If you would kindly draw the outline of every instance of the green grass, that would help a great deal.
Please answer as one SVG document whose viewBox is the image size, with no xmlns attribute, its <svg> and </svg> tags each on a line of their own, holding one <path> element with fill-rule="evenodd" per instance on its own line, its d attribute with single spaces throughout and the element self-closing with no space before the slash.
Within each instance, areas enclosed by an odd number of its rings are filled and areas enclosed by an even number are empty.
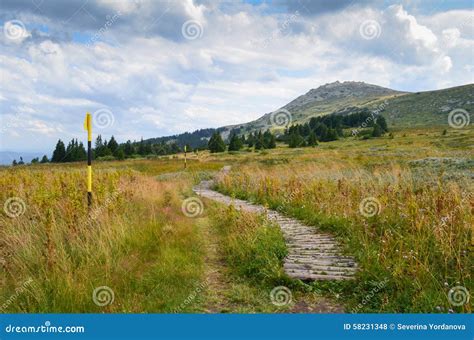
<svg viewBox="0 0 474 340">
<path fill-rule="evenodd" d="M 2 213 L 1 250 L 5 260 L 2 264 L 0 299 L 7 302 L 1 306 L 3 312 L 171 312 L 181 306 L 197 284 L 203 280 L 204 251 L 202 237 L 194 220 L 184 216 L 181 211 L 182 193 L 186 192 L 193 182 L 192 176 L 164 183 L 136 172 L 125 170 L 98 171 L 94 179 L 94 196 L 95 206 L 89 219 L 83 193 L 81 173 L 68 167 L 52 166 L 49 172 L 31 173 L 29 166 L 1 173 L 2 202 L 11 196 L 20 197 L 25 203 L 26 210 L 21 216 L 12 218 Z M 110 305 L 98 306 L 92 298 L 95 289 L 106 285 L 113 291 L 115 299 Z M 180 308 L 183 312 L 200 310 L 201 299 L 194 299 Z M 21 289 L 31 279 L 32 283 Z"/>
<path fill-rule="evenodd" d="M 237 211 L 231 207 L 227 208 L 212 203 L 209 211 L 209 215 L 217 232 L 220 247 L 219 251 L 225 263 L 225 272 L 230 282 L 223 293 L 226 297 L 228 306 L 224 311 L 242 313 L 265 313 L 289 311 L 297 300 L 318 299 L 312 290 L 301 282 L 290 279 L 284 272 L 282 266 L 283 260 L 287 253 L 287 249 L 282 233 L 278 226 L 273 224 L 260 215 L 251 214 Z M 290 289 L 293 297 L 292 302 L 282 306 L 272 304 L 270 294 L 273 288 L 283 286 Z"/>
<path fill-rule="evenodd" d="M 274 225 L 260 217 L 256 218 L 250 215 L 238 212 L 231 207 L 221 209 L 216 213 L 214 222 L 219 232 L 222 242 L 222 249 L 223 255 L 232 273 L 238 276 L 263 284 L 276 284 L 285 279 L 285 277 L 282 267 L 283 260 L 287 253 L 285 242 L 278 226 Z"/>
<path fill-rule="evenodd" d="M 472 311 L 471 306 L 452 307 L 446 298 L 450 287 L 461 285 L 472 291 L 471 255 L 468 251 L 472 235 L 472 214 L 467 193 L 472 191 L 474 129 L 463 129 L 425 128 L 417 129 L 391 130 L 395 136 L 364 140 L 349 138 L 322 144 L 315 148 L 290 149 L 279 144 L 277 150 L 191 155 L 184 170 L 182 156 L 94 163 L 94 219 L 89 221 L 85 192 L 85 164 L 51 164 L 0 168 L 1 203 L 13 196 L 24 200 L 26 210 L 20 217 L 10 218 L 2 209 L 0 217 L 1 286 L 0 297 L 5 312 L 203 312 L 212 301 L 206 292 L 207 240 L 198 219 L 188 218 L 181 211 L 182 200 L 192 194 L 192 185 L 211 176 L 225 164 L 233 164 L 233 172 L 220 183 L 219 188 L 231 195 L 256 201 L 334 233 L 345 246 L 345 252 L 355 255 L 361 267 L 355 282 L 316 282 L 309 285 L 291 280 L 283 273 L 282 264 L 286 249 L 280 230 L 262 217 L 238 212 L 206 202 L 203 219 L 215 231 L 225 285 L 212 293 L 213 297 L 223 296 L 224 302 L 218 309 L 223 312 L 292 312 L 296 305 L 277 307 L 270 302 L 269 294 L 274 287 L 282 285 L 291 289 L 295 302 L 304 301 L 316 306 L 324 295 L 345 306 L 348 312 L 409 312 Z M 361 198 L 375 196 L 383 205 L 381 215 L 365 219 L 357 212 Z M 115 296 L 114 303 L 100 307 L 91 299 L 94 289 L 101 286 L 111 287 Z"/>
<path fill-rule="evenodd" d="M 366 312 L 408 312 L 471 311 L 470 304 L 454 308 L 447 299 L 449 287 L 461 285 L 472 291 L 473 283 L 469 267 L 473 260 L 468 251 L 472 235 L 472 212 L 469 208 L 469 193 L 473 190 L 467 176 L 472 173 L 473 165 L 469 158 L 472 153 L 463 146 L 448 143 L 453 139 L 473 140 L 473 130 L 449 131 L 442 145 L 436 149 L 429 145 L 441 138 L 440 130 L 427 130 L 422 133 L 408 129 L 406 137 L 384 138 L 365 141 L 342 140 L 331 143 L 336 149 L 327 144 L 317 148 L 300 149 L 300 153 L 292 158 L 287 150 L 279 149 L 267 154 L 264 163 L 256 157 L 241 164 L 234 172 L 222 179 L 218 186 L 219 190 L 232 196 L 260 203 L 335 234 L 345 246 L 345 250 L 356 257 L 361 268 L 354 283 L 316 283 L 312 286 L 319 291 L 341 296 L 349 311 Z M 359 212 L 359 205 L 364 197 L 374 197 L 380 201 L 382 209 L 379 215 L 365 219 Z M 449 162 L 436 162 L 434 166 L 425 159 L 443 159 L 448 156 Z M 278 162 L 288 157 L 291 162 Z M 364 298 L 370 294 L 370 301 Z"/>
</svg>

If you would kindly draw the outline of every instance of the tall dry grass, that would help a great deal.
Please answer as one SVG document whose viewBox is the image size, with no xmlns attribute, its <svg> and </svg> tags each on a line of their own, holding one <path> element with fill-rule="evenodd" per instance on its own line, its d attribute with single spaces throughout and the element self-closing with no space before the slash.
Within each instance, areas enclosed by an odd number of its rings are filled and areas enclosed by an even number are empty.
<svg viewBox="0 0 474 340">
<path fill-rule="evenodd" d="M 184 176 L 164 182 L 143 175 L 136 171 L 107 168 L 96 171 L 94 175 L 94 205 L 90 213 L 87 207 L 85 191 L 85 171 L 69 166 L 65 167 L 52 166 L 43 168 L 27 167 L 2 170 L 0 174 L 0 203 L 14 197 L 18 199 L 21 215 L 8 216 L 19 211 L 13 205 L 1 211 L 0 223 L 1 285 L 0 294 L 1 312 L 169 312 L 180 306 L 194 288 L 202 279 L 204 250 L 201 237 L 194 220 L 182 215 L 181 208 L 183 193 L 188 191 L 192 181 L 191 176 Z M 96 297 L 102 306 L 94 302 L 93 293 L 95 288 L 108 286 L 115 296 L 112 304 L 110 291 Z M 199 298 L 184 306 L 183 312 L 199 309 Z"/>
<path fill-rule="evenodd" d="M 320 165 L 316 163 L 294 163 L 290 165 L 265 166 L 256 164 L 249 164 L 221 179 L 217 189 L 237 197 L 254 200 L 304 220 L 323 229 L 333 231 L 346 246 L 346 250 L 356 256 L 361 267 L 356 283 L 343 288 L 350 305 L 357 305 L 373 288 L 377 282 L 386 282 L 383 289 L 366 303 L 360 311 L 408 312 L 471 311 L 469 303 L 459 307 L 452 306 L 448 298 L 451 287 L 462 286 L 473 292 L 471 271 L 472 259 L 469 250 L 472 234 L 473 210 L 472 189 L 468 183 L 451 182 L 445 181 L 429 172 L 415 173 L 399 164 L 386 165 L 372 168 L 342 166 L 338 163 Z"/>
</svg>

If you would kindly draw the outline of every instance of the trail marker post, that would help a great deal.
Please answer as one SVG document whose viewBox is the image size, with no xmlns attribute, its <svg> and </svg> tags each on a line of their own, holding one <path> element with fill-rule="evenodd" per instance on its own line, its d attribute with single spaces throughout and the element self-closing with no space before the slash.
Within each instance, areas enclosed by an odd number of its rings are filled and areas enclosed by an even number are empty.
<svg viewBox="0 0 474 340">
<path fill-rule="evenodd" d="M 188 146 L 184 145 L 184 167 L 186 170 L 187 166 L 187 147 Z"/>
<path fill-rule="evenodd" d="M 92 149 L 91 145 L 92 139 L 92 127 L 91 114 L 87 111 L 84 123 L 84 128 L 88 133 L 88 140 L 87 147 L 88 145 L 87 156 L 88 163 L 87 172 L 87 195 L 88 207 L 90 208 L 92 205 L 92 165 L 91 167 L 92 159 Z"/>
</svg>

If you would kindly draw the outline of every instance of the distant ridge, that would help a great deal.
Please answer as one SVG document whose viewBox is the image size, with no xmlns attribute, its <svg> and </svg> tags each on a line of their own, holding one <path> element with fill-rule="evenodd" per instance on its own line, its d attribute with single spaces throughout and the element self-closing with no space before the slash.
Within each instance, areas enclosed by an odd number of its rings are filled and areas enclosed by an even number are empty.
<svg viewBox="0 0 474 340">
<path fill-rule="evenodd" d="M 285 126 L 278 126 L 272 119 L 273 113 L 284 110 L 289 115 L 291 124 L 307 122 L 313 117 L 331 114 L 349 114 L 357 109 L 367 108 L 371 110 L 376 110 L 386 118 L 390 127 L 434 126 L 447 125 L 449 112 L 455 109 L 462 109 L 472 114 L 474 110 L 474 83 L 440 90 L 413 93 L 399 91 L 363 82 L 353 81 L 336 82 L 321 85 L 294 99 L 284 106 L 253 121 L 241 124 L 225 126 L 217 129 L 208 129 L 172 136 L 149 139 L 148 141 L 175 141 L 181 146 L 187 143 L 194 147 L 205 145 L 210 135 L 215 131 L 220 131 L 224 138 L 228 137 L 231 131 L 242 134 L 269 129 L 282 132 Z"/>
</svg>

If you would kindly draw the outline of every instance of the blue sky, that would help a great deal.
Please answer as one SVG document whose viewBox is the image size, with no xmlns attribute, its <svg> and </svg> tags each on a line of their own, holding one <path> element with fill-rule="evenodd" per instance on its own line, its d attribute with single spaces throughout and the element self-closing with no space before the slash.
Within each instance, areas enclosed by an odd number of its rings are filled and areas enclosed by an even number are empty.
<svg viewBox="0 0 474 340">
<path fill-rule="evenodd" d="M 0 8 L 0 115 L 1 121 L 0 150 L 50 152 L 59 138 L 67 141 L 74 137 L 84 141 L 82 122 L 86 110 L 95 116 L 95 131 L 108 139 L 112 134 L 120 141 L 147 138 L 249 121 L 278 108 L 312 88 L 338 80 L 363 81 L 399 90 L 422 91 L 473 83 L 474 13 L 471 1 L 372 1 L 322 0 L 226 1 L 69 0 L 2 0 Z"/>
</svg>

